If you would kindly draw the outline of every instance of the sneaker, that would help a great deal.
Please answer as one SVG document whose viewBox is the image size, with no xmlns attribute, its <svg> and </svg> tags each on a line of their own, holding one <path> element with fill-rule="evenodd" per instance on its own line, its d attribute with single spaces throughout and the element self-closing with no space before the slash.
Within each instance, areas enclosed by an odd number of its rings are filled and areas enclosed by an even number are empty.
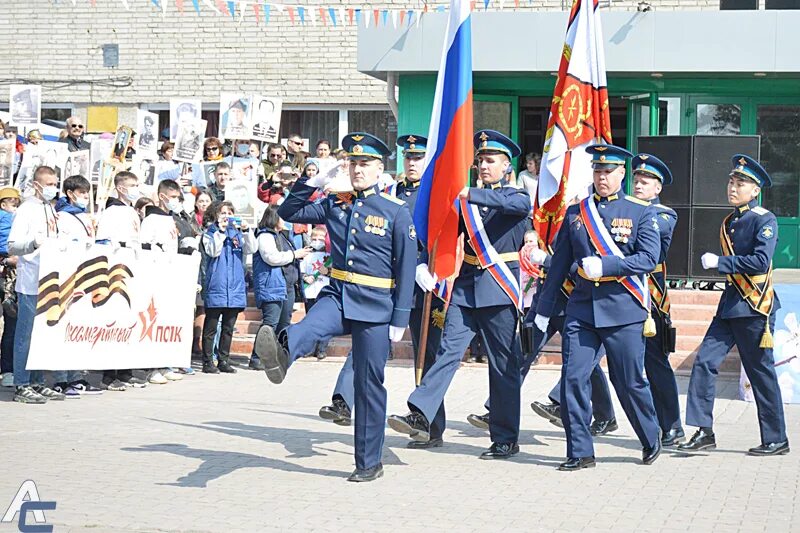
<svg viewBox="0 0 800 533">
<path fill-rule="evenodd" d="M 29 385 L 17 387 L 13 398 L 13 401 L 21 403 L 38 404 L 44 404 L 49 400 L 37 392 Z"/>
<path fill-rule="evenodd" d="M 176 371 L 180 373 L 180 374 L 189 375 L 195 375 L 195 370 L 191 367 L 187 367 L 185 368 L 180 368 Z"/>
<path fill-rule="evenodd" d="M 56 392 L 64 395 L 68 398 L 79 398 L 79 391 L 66 382 L 55 383 L 52 389 Z"/>
<path fill-rule="evenodd" d="M 101 389 L 92 385 L 86 380 L 79 380 L 71 383 L 70 382 L 70 386 L 76 390 L 77 390 L 80 395 L 98 395 L 104 393 Z"/>
<path fill-rule="evenodd" d="M 62 401 L 66 399 L 66 394 L 62 393 L 56 391 L 43 385 L 32 385 L 33 390 L 48 400 L 58 401 Z"/>
<path fill-rule="evenodd" d="M 219 374 L 220 372 L 218 368 L 215 365 L 211 364 L 204 364 L 202 368 L 202 372 L 208 374 Z"/>
<path fill-rule="evenodd" d="M 9 372 L 2 375 L 2 379 L 0 382 L 0 386 L 5 387 L 13 387 L 14 385 L 13 373 Z"/>
<path fill-rule="evenodd" d="M 182 375 L 172 370 L 168 370 L 162 373 L 163 377 L 170 381 L 178 381 L 183 379 Z"/>
<path fill-rule="evenodd" d="M 125 382 L 128 387 L 139 388 L 144 388 L 146 387 L 148 382 L 139 378 L 135 377 L 131 377 Z"/>
<path fill-rule="evenodd" d="M 101 386 L 104 390 L 113 391 L 123 391 L 127 390 L 127 384 L 115 378 L 111 383 L 102 382 Z"/>
<path fill-rule="evenodd" d="M 158 370 L 154 370 L 149 374 L 148 378 L 148 382 L 152 384 L 166 384 L 168 381 L 164 375 Z"/>
</svg>

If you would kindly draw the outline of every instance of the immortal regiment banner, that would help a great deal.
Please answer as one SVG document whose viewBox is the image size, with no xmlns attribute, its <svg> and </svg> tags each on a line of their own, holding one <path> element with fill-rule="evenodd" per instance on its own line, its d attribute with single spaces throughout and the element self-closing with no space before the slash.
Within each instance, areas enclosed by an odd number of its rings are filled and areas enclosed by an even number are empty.
<svg viewBox="0 0 800 533">
<path fill-rule="evenodd" d="M 190 366 L 194 311 L 200 255 L 172 254 L 156 251 L 119 248 L 109 245 L 94 245 L 87 249 L 82 243 L 51 240 L 45 242 L 40 250 L 39 290 L 28 364 L 28 370 L 109 369 L 180 367 Z"/>
<path fill-rule="evenodd" d="M 41 122 L 41 87 L 37 85 L 10 85 L 9 91 L 10 95 L 9 100 L 10 104 L 11 122 L 14 126 L 34 125 Z"/>
<path fill-rule="evenodd" d="M 783 403 L 800 403 L 800 324 L 796 310 L 800 309 L 800 285 L 786 284 L 779 284 L 774 287 L 775 292 L 780 296 L 781 308 L 777 311 L 773 337 L 774 341 L 773 355 L 775 368 L 782 397 Z M 750 402 L 754 401 L 752 388 L 743 368 L 740 375 L 740 399 Z"/>
<path fill-rule="evenodd" d="M 548 246 L 554 240 L 563 220 L 569 200 L 586 198 L 592 180 L 591 158 L 584 148 L 594 144 L 611 144 L 611 128 L 603 43 L 598 0 L 574 0 L 571 9 L 553 97 L 543 151 L 534 216 L 534 225 L 543 246 Z"/>
<path fill-rule="evenodd" d="M 282 108 L 282 99 L 258 95 L 254 95 L 252 99 L 250 122 L 253 128 L 253 138 L 264 142 L 273 143 L 277 142 L 279 133 Z"/>
</svg>

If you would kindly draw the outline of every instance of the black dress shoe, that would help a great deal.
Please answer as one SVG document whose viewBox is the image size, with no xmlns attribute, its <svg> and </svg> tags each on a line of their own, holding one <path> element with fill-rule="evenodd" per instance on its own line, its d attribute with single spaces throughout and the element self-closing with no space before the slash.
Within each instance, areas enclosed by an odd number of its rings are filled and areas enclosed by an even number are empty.
<svg viewBox="0 0 800 533">
<path fill-rule="evenodd" d="M 594 468 L 596 465 L 595 456 L 589 456 L 591 457 L 575 458 L 569 458 L 558 466 L 558 470 L 563 471 L 576 471 L 581 469 L 590 468 Z"/>
<path fill-rule="evenodd" d="M 471 414 L 467 416 L 467 420 L 470 424 L 477 428 L 484 430 L 489 430 L 489 412 L 484 415 Z"/>
<path fill-rule="evenodd" d="M 685 434 L 682 428 L 672 429 L 670 430 L 662 436 L 661 441 L 662 446 L 666 447 L 673 446 L 680 443 L 683 438 L 684 438 Z"/>
<path fill-rule="evenodd" d="M 410 449 L 426 449 L 442 447 L 443 445 L 443 438 L 433 438 L 426 442 L 414 441 L 409 442 L 406 447 Z"/>
<path fill-rule="evenodd" d="M 762 456 L 783 455 L 788 454 L 790 450 L 788 441 L 783 441 L 781 442 L 763 444 L 757 447 L 748 450 L 748 455 L 758 456 Z"/>
<path fill-rule="evenodd" d="M 373 481 L 383 476 L 383 471 L 382 464 L 379 464 L 371 468 L 365 469 L 357 469 L 346 479 L 351 482 L 368 482 Z"/>
<path fill-rule="evenodd" d="M 341 399 L 337 397 L 333 400 L 332 405 L 322 407 L 319 411 L 319 416 L 324 419 L 332 421 L 338 425 L 345 426 L 351 426 L 351 411 L 347 404 Z"/>
<path fill-rule="evenodd" d="M 263 362 L 259 360 L 255 360 L 251 359 L 248 365 L 248 368 L 253 370 L 260 371 L 264 371 L 265 369 Z"/>
<path fill-rule="evenodd" d="M 561 420 L 560 405 L 556 403 L 552 403 L 546 404 L 535 400 L 530 406 L 535 413 L 553 423 L 557 423 L 558 427 L 563 427 Z"/>
<path fill-rule="evenodd" d="M 388 419 L 388 425 L 397 432 L 409 435 L 413 440 L 421 442 L 428 442 L 430 439 L 430 425 L 424 415 L 415 411 L 411 411 L 406 416 L 391 415 Z"/>
<path fill-rule="evenodd" d="M 708 449 L 715 449 L 716 447 L 715 436 L 711 428 L 699 428 L 688 442 L 678 445 L 678 450 L 685 451 L 698 451 Z"/>
<path fill-rule="evenodd" d="M 511 457 L 519 452 L 519 447 L 517 443 L 493 443 L 490 448 L 490 449 L 480 455 L 480 459 L 490 460 L 497 459 L 506 459 Z"/>
<path fill-rule="evenodd" d="M 656 444 L 652 447 L 647 447 L 643 448 L 642 455 L 642 460 L 644 465 L 652 465 L 662 452 L 662 448 L 661 433 L 659 429 L 659 436 L 656 441 Z"/>
<path fill-rule="evenodd" d="M 219 372 L 224 373 L 235 373 L 238 371 L 228 363 L 226 362 L 221 362 L 223 363 L 219 363 L 218 368 Z"/>
<path fill-rule="evenodd" d="M 254 344 L 254 351 L 264 366 L 266 375 L 272 383 L 279 384 L 284 380 L 288 369 L 288 353 L 286 347 L 279 342 L 274 331 L 270 326 L 262 325 L 258 331 Z M 285 343 L 285 331 L 281 331 L 284 336 Z"/>
<path fill-rule="evenodd" d="M 615 418 L 608 420 L 594 420 L 590 426 L 590 432 L 592 436 L 601 436 L 614 431 L 618 430 L 618 425 Z"/>
<path fill-rule="evenodd" d="M 211 364 L 204 364 L 202 368 L 202 372 L 208 374 L 217 374 L 220 372 L 219 370 L 215 365 Z"/>
</svg>

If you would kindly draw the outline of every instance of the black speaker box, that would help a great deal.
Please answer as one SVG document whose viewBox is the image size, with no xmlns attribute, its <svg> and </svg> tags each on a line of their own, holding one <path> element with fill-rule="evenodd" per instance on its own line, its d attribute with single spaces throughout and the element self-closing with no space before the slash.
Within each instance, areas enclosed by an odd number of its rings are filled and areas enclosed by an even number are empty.
<svg viewBox="0 0 800 533">
<path fill-rule="evenodd" d="M 667 257 L 667 275 L 668 279 L 678 278 L 683 279 L 687 278 L 689 274 L 689 256 L 688 252 L 690 248 L 690 228 L 691 208 L 687 207 L 678 207 L 674 209 L 678 215 L 677 223 L 675 227 Z"/>
<path fill-rule="evenodd" d="M 722 222 L 727 215 L 733 211 L 731 207 L 702 207 L 700 208 L 692 208 L 690 218 L 691 228 L 689 262 L 689 277 L 693 279 L 714 280 L 724 280 L 725 276 L 718 273 L 717 269 L 706 270 L 702 266 L 701 257 L 704 253 L 709 252 L 719 255 L 721 254 L 719 235 Z"/>
<path fill-rule="evenodd" d="M 671 207 L 691 205 L 690 190 L 690 185 L 692 173 L 693 151 L 692 136 L 647 136 L 638 138 L 638 146 L 639 152 L 649 153 L 659 158 L 669 167 L 673 177 L 673 184 L 663 188 L 660 198 L 662 203 Z"/>
<path fill-rule="evenodd" d="M 693 159 L 691 181 L 691 206 L 728 206 L 726 188 L 729 175 L 732 168 L 731 158 L 734 154 L 743 153 L 759 159 L 760 136 L 693 136 Z"/>
</svg>

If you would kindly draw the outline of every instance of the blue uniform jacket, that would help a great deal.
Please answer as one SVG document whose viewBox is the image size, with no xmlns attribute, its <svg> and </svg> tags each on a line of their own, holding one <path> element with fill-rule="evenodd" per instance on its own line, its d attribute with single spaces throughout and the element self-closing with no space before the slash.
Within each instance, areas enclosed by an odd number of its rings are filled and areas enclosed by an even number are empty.
<svg viewBox="0 0 800 533">
<path fill-rule="evenodd" d="M 394 278 L 395 289 L 379 288 L 345 282 L 331 278 L 330 284 L 321 291 L 319 297 L 332 295 L 341 301 L 345 318 L 369 323 L 388 323 L 397 327 L 407 327 L 409 320 L 414 288 L 417 253 L 417 241 L 411 215 L 406 204 L 387 194 L 380 193 L 377 186 L 354 194 L 351 204 L 334 194 L 313 203 L 307 201 L 316 188 L 306 185 L 306 178 L 300 178 L 278 210 L 279 217 L 293 223 L 326 224 L 331 246 L 332 268 L 382 278 Z M 372 222 L 381 218 L 384 224 L 382 235 L 366 229 L 368 216 Z"/>
<path fill-rule="evenodd" d="M 735 255 L 719 257 L 718 270 L 720 274 L 732 274 L 736 273 L 753 275 L 766 274 L 770 268 L 778 238 L 778 225 L 775 215 L 766 209 L 757 205 L 758 201 L 754 200 L 744 206 L 735 208 L 733 216 L 729 220 L 727 230 L 731 238 Z M 751 308 L 747 302 L 742 299 L 737 289 L 730 282 L 726 282 L 726 286 L 718 305 L 717 316 L 724 319 L 762 316 Z M 781 308 L 777 294 L 774 295 L 773 311 Z"/>
<path fill-rule="evenodd" d="M 660 246 L 660 254 L 658 260 L 659 264 L 666 261 L 674 230 L 677 220 L 677 213 L 672 209 L 660 203 L 658 197 L 650 201 L 650 203 L 656 211 L 656 220 L 659 226 Z M 652 274 L 654 278 L 663 289 L 665 286 L 664 272 L 657 272 Z M 667 267 L 667 274 L 669 273 Z"/>
<path fill-rule="evenodd" d="M 469 203 L 478 206 L 488 238 L 499 254 L 518 252 L 523 245 L 525 232 L 531 228 L 530 214 L 531 210 L 530 198 L 527 191 L 510 186 L 490 188 L 469 188 Z M 512 304 L 511 300 L 488 271 L 464 262 L 452 290 L 451 301 L 462 307 L 475 308 Z M 519 280 L 519 261 L 506 262 L 515 279 Z M 475 252 L 467 240 L 464 253 L 475 256 Z M 462 218 L 460 221 L 460 232 L 467 232 Z"/>
<path fill-rule="evenodd" d="M 655 268 L 660 252 L 659 233 L 655 210 L 646 202 L 627 196 L 621 191 L 606 198 L 594 197 L 600 215 L 611 236 L 612 220 L 622 219 L 631 225 L 627 243 L 614 241 L 625 257 L 602 256 L 603 276 L 617 276 L 642 275 L 650 272 Z M 599 327 L 619 326 L 644 321 L 649 314 L 628 291 L 624 286 L 616 281 L 593 282 L 576 275 L 576 285 L 567 303 L 566 315 Z M 560 288 L 574 262 L 579 264 L 586 257 L 599 255 L 591 242 L 581 219 L 579 206 L 575 205 L 568 208 L 557 239 L 557 244 L 537 308 L 537 313 L 547 317 L 555 316 L 560 294 Z"/>
</svg>

